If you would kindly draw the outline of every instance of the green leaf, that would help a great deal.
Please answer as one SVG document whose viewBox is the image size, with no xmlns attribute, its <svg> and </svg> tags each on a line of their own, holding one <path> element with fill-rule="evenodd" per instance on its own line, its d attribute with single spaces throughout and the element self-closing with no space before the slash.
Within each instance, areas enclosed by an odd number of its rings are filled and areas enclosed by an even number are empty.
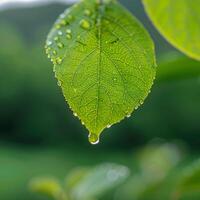
<svg viewBox="0 0 200 200">
<path fill-rule="evenodd" d="M 178 54 L 175 52 L 172 52 L 168 53 L 158 59 L 158 66 L 156 82 L 162 83 L 165 82 L 173 81 L 190 79 L 199 78 L 200 76 L 200 62 L 189 58 L 183 55 Z"/>
<path fill-rule="evenodd" d="M 139 107 L 147 96 L 153 83 L 156 69 L 154 53 L 154 46 L 150 37 L 142 26 L 131 14 L 115 1 L 111 0 L 98 1 L 94 0 L 84 0 L 64 12 L 58 19 L 48 37 L 46 46 L 47 54 L 54 64 L 54 68 L 58 82 L 62 89 L 64 95 L 74 113 L 82 122 L 90 132 L 89 141 L 93 144 L 98 143 L 100 133 L 105 129 L 125 118 L 130 116 L 134 109 Z"/>
<path fill-rule="evenodd" d="M 76 186 L 90 171 L 90 168 L 87 168 L 80 167 L 73 169 L 67 176 L 65 181 L 66 185 L 66 187 L 69 191 L 70 190 Z"/>
<path fill-rule="evenodd" d="M 36 193 L 48 196 L 53 198 L 57 198 L 62 191 L 62 189 L 59 183 L 56 179 L 52 178 L 34 178 L 30 183 L 30 187 L 31 191 L 35 192 Z"/>
<path fill-rule="evenodd" d="M 77 184 L 76 185 L 72 191 L 72 195 L 73 199 L 77 200 L 81 199 L 82 200 L 95 199 L 95 198 L 103 195 L 108 191 L 116 187 L 124 181 L 129 175 L 129 169 L 126 167 L 121 165 L 109 163 L 105 164 L 102 164 L 98 166 L 93 169 Z"/>
<path fill-rule="evenodd" d="M 200 60 L 200 4 L 200 0 L 191 0 L 193 1 L 185 0 L 143 0 L 144 5 L 148 15 L 156 27 L 165 38 L 173 45 L 187 55 L 193 58 Z"/>
</svg>

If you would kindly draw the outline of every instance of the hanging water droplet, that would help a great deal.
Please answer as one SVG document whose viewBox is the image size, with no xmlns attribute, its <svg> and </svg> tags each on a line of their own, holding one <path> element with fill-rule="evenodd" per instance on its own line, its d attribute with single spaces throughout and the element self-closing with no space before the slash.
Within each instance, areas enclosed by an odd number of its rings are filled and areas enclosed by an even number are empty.
<svg viewBox="0 0 200 200">
<path fill-rule="evenodd" d="M 112 126 L 109 124 L 108 123 L 107 128 L 110 128 Z"/>
<path fill-rule="evenodd" d="M 91 16 L 91 11 L 89 9 L 85 9 L 84 14 L 87 16 Z"/>
<path fill-rule="evenodd" d="M 80 22 L 80 26 L 84 29 L 89 29 L 90 27 L 90 22 L 85 19 L 82 19 Z"/>
<path fill-rule="evenodd" d="M 136 106 L 135 109 L 136 110 L 140 107 L 138 106 Z"/>
<path fill-rule="evenodd" d="M 70 34 L 66 34 L 66 38 L 68 39 L 72 39 L 72 35 Z"/>
<path fill-rule="evenodd" d="M 50 58 L 51 58 L 51 55 L 49 53 L 47 57 Z"/>
<path fill-rule="evenodd" d="M 73 113 L 73 114 L 76 118 L 78 116 L 77 113 Z"/>
<path fill-rule="evenodd" d="M 85 124 L 82 120 L 81 124 L 82 122 L 82 125 L 86 125 Z"/>
<path fill-rule="evenodd" d="M 58 31 L 58 35 L 61 35 L 59 36 L 63 35 L 63 32 L 62 31 Z"/>
<path fill-rule="evenodd" d="M 94 145 L 99 143 L 99 139 L 98 135 L 91 133 L 90 133 L 88 137 L 90 143 Z"/>
<path fill-rule="evenodd" d="M 60 42 L 56 45 L 61 49 L 64 47 L 64 44 Z"/>
</svg>

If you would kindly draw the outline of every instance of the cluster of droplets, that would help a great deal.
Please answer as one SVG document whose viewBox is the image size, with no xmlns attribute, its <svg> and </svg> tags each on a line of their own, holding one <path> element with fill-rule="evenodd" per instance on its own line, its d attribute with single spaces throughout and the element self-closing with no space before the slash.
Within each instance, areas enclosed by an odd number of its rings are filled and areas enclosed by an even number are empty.
<svg viewBox="0 0 200 200">
<path fill-rule="evenodd" d="M 66 14 L 64 13 L 60 15 L 60 19 L 56 22 L 55 28 L 56 30 L 56 34 L 52 40 L 48 40 L 46 46 L 46 52 L 49 58 L 50 58 L 54 65 L 58 65 L 62 63 L 62 58 L 58 56 L 57 57 L 59 48 L 60 50 L 64 48 L 64 45 L 61 39 L 64 35 L 64 31 L 65 27 L 69 25 L 73 19 L 74 18 L 70 15 L 66 16 Z M 67 39 L 71 39 L 72 38 L 71 34 L 71 30 L 67 28 L 66 30 L 66 34 L 65 34 Z M 58 48 L 55 48 L 56 47 Z"/>
<path fill-rule="evenodd" d="M 58 51 L 64 49 L 65 46 L 63 42 L 63 38 L 67 40 L 71 40 L 73 38 L 72 35 L 72 31 L 69 27 L 69 26 L 75 19 L 75 17 L 69 14 L 69 10 L 66 10 L 66 12 L 60 15 L 59 20 L 55 23 L 56 34 L 52 40 L 47 40 L 46 47 L 45 45 L 47 56 L 48 54 L 48 58 L 50 58 L 54 65 L 59 65 L 62 63 L 62 59 L 59 55 L 58 57 Z M 84 15 L 85 17 L 79 21 L 79 26 L 83 29 L 87 30 L 91 28 L 91 22 L 87 19 L 92 15 L 92 11 L 88 9 L 85 9 L 84 11 Z M 80 35 L 78 35 L 76 40 L 80 40 Z"/>
</svg>

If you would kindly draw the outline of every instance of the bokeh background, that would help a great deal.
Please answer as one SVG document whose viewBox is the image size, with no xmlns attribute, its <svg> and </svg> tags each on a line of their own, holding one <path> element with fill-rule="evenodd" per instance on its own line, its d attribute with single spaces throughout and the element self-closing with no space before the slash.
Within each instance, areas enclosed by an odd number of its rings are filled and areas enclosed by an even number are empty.
<svg viewBox="0 0 200 200">
<path fill-rule="evenodd" d="M 185 154 L 184 163 L 197 159 L 200 151 L 200 63 L 189 59 L 177 51 L 162 38 L 152 25 L 145 13 L 140 0 L 124 0 L 120 2 L 139 19 L 149 31 L 156 44 L 156 51 L 158 59 L 158 77 L 147 100 L 130 118 L 125 120 L 109 129 L 105 130 L 98 145 L 92 146 L 88 142 L 87 136 L 88 132 L 72 114 L 64 99 L 53 73 L 52 65 L 46 57 L 44 47 L 46 36 L 58 15 L 64 11 L 70 4 L 66 1 L 46 1 L 48 4 L 41 5 L 42 0 L 38 3 L 30 4 L 14 2 L 5 6 L 0 5 L 0 200 L 35 200 L 43 198 L 29 191 L 28 183 L 33 177 L 44 176 L 54 176 L 62 179 L 74 168 L 80 166 L 94 166 L 106 162 L 113 162 L 129 167 L 133 174 L 138 158 L 138 152 L 153 143 L 175 144 L 179 147 L 180 155 Z M 110 196 L 103 199 L 112 199 Z"/>
</svg>

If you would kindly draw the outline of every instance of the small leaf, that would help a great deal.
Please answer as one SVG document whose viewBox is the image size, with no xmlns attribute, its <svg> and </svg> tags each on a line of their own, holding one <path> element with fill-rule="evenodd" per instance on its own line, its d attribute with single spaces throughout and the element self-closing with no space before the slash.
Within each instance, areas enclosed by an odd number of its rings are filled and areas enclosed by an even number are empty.
<svg viewBox="0 0 200 200">
<path fill-rule="evenodd" d="M 144 5 L 148 15 L 156 27 L 165 38 L 173 45 L 187 55 L 195 59 L 200 60 L 200 0 L 191 0 L 193 1 L 185 0 L 143 0 Z"/>
<path fill-rule="evenodd" d="M 114 188 L 123 182 L 129 175 L 129 170 L 127 167 L 120 165 L 109 163 L 105 164 L 102 164 L 98 166 L 93 169 L 84 177 L 80 180 L 79 184 L 76 184 L 76 185 L 72 191 L 72 193 L 73 199 L 77 200 L 81 199 L 84 200 L 93 199 L 102 195 L 109 190 L 113 189 Z"/>
<path fill-rule="evenodd" d="M 58 19 L 48 37 L 46 47 L 47 54 L 54 64 L 54 70 L 58 80 L 58 84 L 62 89 L 64 95 L 75 115 L 79 118 L 89 131 L 89 141 L 93 144 L 98 143 L 100 133 L 105 129 L 125 118 L 130 116 L 134 109 L 139 107 L 147 96 L 153 83 L 156 69 L 155 67 L 154 46 L 152 40 L 145 30 L 135 18 L 126 10 L 113 0 L 104 0 L 100 1 L 92 0 L 84 0 L 64 12 Z"/>
<path fill-rule="evenodd" d="M 37 178 L 33 179 L 30 183 L 30 188 L 33 192 L 44 195 L 54 198 L 57 198 L 62 191 L 62 189 L 59 183 L 56 179 L 52 178 Z"/>
</svg>

